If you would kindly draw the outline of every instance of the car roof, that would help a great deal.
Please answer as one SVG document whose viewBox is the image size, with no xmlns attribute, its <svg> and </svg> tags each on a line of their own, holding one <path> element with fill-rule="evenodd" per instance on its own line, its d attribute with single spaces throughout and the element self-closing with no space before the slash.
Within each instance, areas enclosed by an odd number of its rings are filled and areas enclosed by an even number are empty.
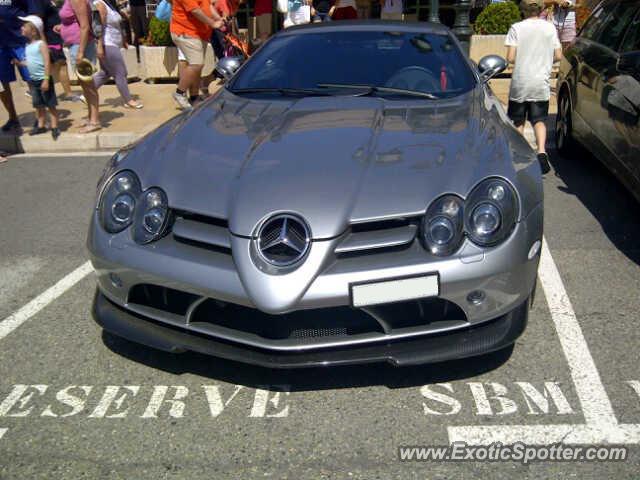
<svg viewBox="0 0 640 480">
<path fill-rule="evenodd" d="M 445 35 L 451 30 L 442 24 L 429 22 L 411 22 L 397 21 L 375 20 L 342 20 L 340 21 L 315 23 L 293 26 L 279 32 L 277 36 L 285 36 L 312 33 L 347 31 L 387 31 L 421 33 L 425 33 Z"/>
</svg>

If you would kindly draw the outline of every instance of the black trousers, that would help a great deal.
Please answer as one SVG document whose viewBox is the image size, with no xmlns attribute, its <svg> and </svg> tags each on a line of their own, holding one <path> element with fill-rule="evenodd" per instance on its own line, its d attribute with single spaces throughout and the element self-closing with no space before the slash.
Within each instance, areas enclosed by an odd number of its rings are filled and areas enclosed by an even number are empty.
<svg viewBox="0 0 640 480">
<path fill-rule="evenodd" d="M 135 35 L 136 39 L 136 44 L 138 43 L 140 38 L 146 37 L 148 32 L 148 20 L 145 6 L 131 6 L 131 27 Z"/>
</svg>

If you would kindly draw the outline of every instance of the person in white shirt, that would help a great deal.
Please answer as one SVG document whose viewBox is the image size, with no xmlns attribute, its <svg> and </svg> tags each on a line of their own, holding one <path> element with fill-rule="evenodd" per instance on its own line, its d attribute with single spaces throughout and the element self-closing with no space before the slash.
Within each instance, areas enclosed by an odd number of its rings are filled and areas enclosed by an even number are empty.
<svg viewBox="0 0 640 480">
<path fill-rule="evenodd" d="M 514 64 L 509 96 L 508 115 L 518 130 L 523 133 L 526 120 L 533 124 L 537 146 L 538 157 L 544 174 L 549 171 L 548 156 L 545 149 L 546 137 L 546 127 L 544 122 L 548 114 L 550 93 L 550 77 L 553 63 L 561 59 L 562 51 L 556 30 L 552 23 L 539 18 L 540 14 L 544 8 L 544 0 L 521 0 L 520 7 L 525 19 L 512 25 L 506 37 L 507 57 L 508 62 Z"/>
<path fill-rule="evenodd" d="M 142 104 L 132 98 L 128 87 L 126 66 L 120 49 L 128 46 L 122 30 L 122 16 L 119 11 L 115 0 L 94 0 L 93 3 L 99 12 L 103 29 L 103 36 L 97 40 L 97 55 L 102 69 L 94 77 L 93 82 L 97 90 L 110 78 L 114 78 L 118 90 L 122 98 L 124 107 L 135 109 L 143 108 Z"/>
</svg>

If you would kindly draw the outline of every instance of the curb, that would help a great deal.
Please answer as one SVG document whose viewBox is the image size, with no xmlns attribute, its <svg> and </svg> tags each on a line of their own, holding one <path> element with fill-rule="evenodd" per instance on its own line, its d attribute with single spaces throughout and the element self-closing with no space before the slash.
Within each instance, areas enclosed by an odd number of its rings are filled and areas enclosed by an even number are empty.
<svg viewBox="0 0 640 480">
<path fill-rule="evenodd" d="M 80 152 L 89 152 L 112 151 L 123 147 L 142 137 L 146 133 L 106 132 L 100 132 L 84 134 L 63 133 L 55 142 L 48 132 L 37 136 L 29 136 L 26 132 L 22 135 L 6 135 L 0 136 L 0 150 L 11 154 L 22 153 Z"/>
</svg>

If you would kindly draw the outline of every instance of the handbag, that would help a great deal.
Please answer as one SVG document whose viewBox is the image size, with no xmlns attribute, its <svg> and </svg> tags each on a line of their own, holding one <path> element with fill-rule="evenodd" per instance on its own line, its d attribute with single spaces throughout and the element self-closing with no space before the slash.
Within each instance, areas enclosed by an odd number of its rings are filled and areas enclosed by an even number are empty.
<svg viewBox="0 0 640 480">
<path fill-rule="evenodd" d="M 287 13 L 288 11 L 288 0 L 277 0 L 277 6 L 276 4 L 277 10 L 278 12 L 283 13 Z"/>
<path fill-rule="evenodd" d="M 161 0 L 157 6 L 155 12 L 155 17 L 159 20 L 167 22 L 171 20 L 172 7 L 170 3 L 166 0 Z"/>
</svg>

